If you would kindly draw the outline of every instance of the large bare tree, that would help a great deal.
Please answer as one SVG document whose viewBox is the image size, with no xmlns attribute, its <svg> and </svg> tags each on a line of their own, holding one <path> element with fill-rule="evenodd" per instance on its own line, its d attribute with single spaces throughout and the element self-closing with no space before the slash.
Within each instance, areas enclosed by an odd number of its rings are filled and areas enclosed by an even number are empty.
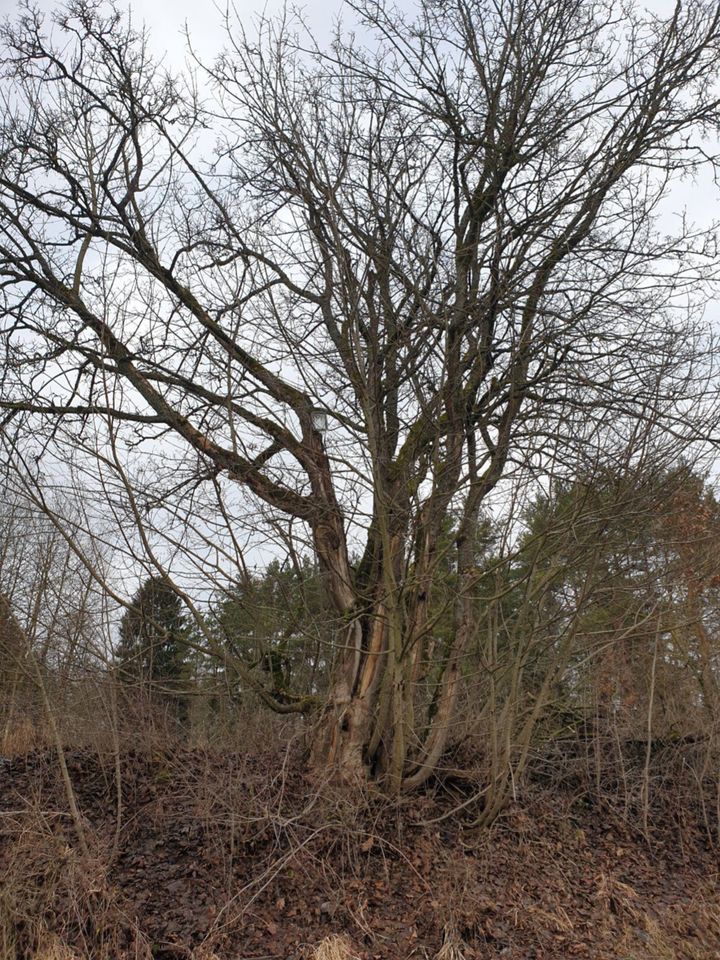
<svg viewBox="0 0 720 960">
<path fill-rule="evenodd" d="M 3 30 L 3 123 L 0 135 L 0 276 L 3 290 L 1 400 L 6 450 L 24 451 L 29 473 L 53 452 L 74 448 L 117 477 L 140 528 L 154 507 L 188 517 L 206 489 L 233 537 L 232 489 L 243 488 L 270 524 L 308 533 L 337 611 L 336 656 L 329 698 L 318 723 L 313 756 L 347 777 L 381 775 L 392 789 L 417 787 L 435 770 L 447 746 L 482 573 L 477 560 L 481 513 L 512 477 L 572 469 L 578 456 L 645 443 L 650 435 L 691 443 L 708 437 L 714 416 L 713 373 L 700 313 L 716 264 L 712 232 L 663 215 L 675 180 L 715 168 L 720 10 L 715 2 L 688 0 L 665 19 L 595 0 L 423 0 L 410 18 L 371 0 L 350 4 L 364 41 L 339 33 L 325 51 L 312 45 L 300 23 L 265 19 L 251 35 L 228 19 L 226 53 L 187 78 L 169 78 L 122 12 L 103 4 L 74 0 L 47 25 L 31 7 Z M 435 585 L 451 568 L 454 586 L 451 641 L 433 654 Z M 419 684 L 431 656 L 441 657 L 432 684 Z M 318 429 L 318 413 L 329 417 L 330 431 Z M 208 518 L 196 527 L 210 541 Z"/>
</svg>

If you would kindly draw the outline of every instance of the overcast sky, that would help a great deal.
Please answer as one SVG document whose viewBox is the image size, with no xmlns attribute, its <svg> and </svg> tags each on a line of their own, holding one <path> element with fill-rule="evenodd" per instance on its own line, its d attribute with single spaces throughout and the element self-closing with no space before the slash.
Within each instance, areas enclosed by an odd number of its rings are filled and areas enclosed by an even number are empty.
<svg viewBox="0 0 720 960">
<path fill-rule="evenodd" d="M 149 28 L 151 45 L 157 58 L 176 71 L 182 70 L 187 60 L 186 25 L 195 51 L 202 61 L 209 62 L 221 51 L 225 40 L 222 21 L 226 0 L 137 0 L 129 3 L 124 0 L 118 0 L 119 5 L 130 7 L 137 22 L 144 22 Z M 235 0 L 234 9 L 246 27 L 251 27 L 253 17 L 280 11 L 283 6 L 300 10 L 319 42 L 329 38 L 335 22 L 341 17 L 348 27 L 355 26 L 356 16 L 343 7 L 343 0 L 308 0 L 304 3 L 291 0 Z M 720 219 L 720 190 L 712 181 L 708 171 L 699 183 L 687 182 L 675 184 L 663 208 L 662 222 L 671 233 L 676 227 L 670 220 L 685 215 L 698 226 Z M 677 0 L 637 0 L 639 6 L 664 17 L 672 14 Z M 0 13 L 12 16 L 19 6 L 18 0 L 0 0 Z M 42 10 L 50 12 L 62 5 L 56 0 L 33 0 Z M 395 5 L 410 11 L 414 5 L 414 0 L 394 0 Z"/>
<path fill-rule="evenodd" d="M 226 0 L 137 0 L 129 3 L 124 0 L 118 0 L 119 4 L 130 7 L 137 22 L 144 22 L 149 28 L 151 45 L 157 58 L 172 70 L 181 71 L 187 61 L 186 25 L 190 35 L 195 53 L 202 61 L 209 62 L 221 51 L 225 40 L 222 22 Z M 280 11 L 283 6 L 301 10 L 306 22 L 320 42 L 329 38 L 335 22 L 341 17 L 348 27 L 354 27 L 356 20 L 355 14 L 343 7 L 343 0 L 308 0 L 304 3 L 290 0 L 234 0 L 234 10 L 246 27 L 251 27 L 253 17 Z M 720 190 L 706 171 L 699 183 L 687 182 L 675 184 L 663 206 L 661 225 L 671 233 L 676 229 L 675 218 L 686 216 L 697 226 L 704 226 L 720 219 Z M 638 5 L 662 16 L 670 16 L 677 0 L 637 0 Z M 12 16 L 19 6 L 18 0 L 0 0 L 0 13 Z M 42 10 L 50 12 L 59 6 L 58 0 L 33 0 Z M 414 0 L 394 0 L 395 5 L 410 11 L 414 5 Z"/>
<path fill-rule="evenodd" d="M 227 0 L 137 0 L 130 2 L 118 0 L 119 4 L 131 8 L 134 18 L 147 24 L 150 29 L 151 43 L 156 55 L 177 69 L 182 68 L 186 58 L 185 25 L 189 30 L 195 50 L 204 59 L 212 59 L 223 46 L 222 14 Z M 341 16 L 350 26 L 355 18 L 352 12 L 343 11 L 343 0 L 308 0 L 304 3 L 290 0 L 235 0 L 234 7 L 239 17 L 248 25 L 254 16 L 278 11 L 284 6 L 300 10 L 319 41 L 329 36 L 334 22 Z M 639 5 L 662 15 L 670 15 L 677 0 L 640 0 Z M 19 8 L 18 0 L 0 0 L 0 13 L 11 16 Z M 50 12 L 61 5 L 57 0 L 33 0 L 42 10 Z M 408 10 L 412 9 L 414 0 L 394 0 L 395 5 Z"/>
<path fill-rule="evenodd" d="M 223 48 L 222 8 L 217 9 L 211 0 L 137 0 L 131 5 L 136 25 L 144 21 L 149 28 L 151 44 L 156 57 L 164 62 L 172 70 L 181 70 L 186 60 L 185 25 L 186 23 L 195 50 L 202 60 L 211 61 Z M 681 184 L 674 188 L 670 201 L 666 206 L 665 218 L 679 217 L 686 208 L 691 220 L 700 225 L 720 216 L 720 190 L 706 177 L 701 184 Z M 329 37 L 334 22 L 342 13 L 342 0 L 308 0 L 302 7 L 306 21 L 321 43 Z M 237 0 L 235 7 L 238 16 L 244 25 L 251 28 L 252 19 L 263 12 L 270 13 L 281 9 L 283 0 L 271 0 L 266 4 L 252 0 Z M 656 13 L 666 15 L 672 12 L 676 0 L 653 0 L 647 5 Z M 12 17 L 18 7 L 17 0 L 0 0 L 0 14 Z M 59 5 L 54 0 L 36 0 L 41 9 L 50 12 Z M 398 0 L 399 5 L 411 11 L 414 0 Z M 350 12 L 342 17 L 350 27 L 355 19 Z M 714 312 L 717 316 L 720 312 L 716 304 Z M 667 229 L 672 230 L 674 226 L 667 222 Z"/>
<path fill-rule="evenodd" d="M 158 55 L 167 57 L 178 67 L 183 64 L 185 53 L 184 26 L 187 22 L 195 46 L 201 55 L 212 57 L 222 47 L 221 12 L 225 7 L 225 3 L 211 0 L 138 0 L 125 4 L 120 0 L 120 4 L 131 7 L 133 14 L 151 28 L 153 47 Z M 342 0 L 308 0 L 304 3 L 293 3 L 288 1 L 286 6 L 301 9 L 319 39 L 329 32 L 333 22 L 342 12 Z M 244 19 L 265 12 L 278 11 L 283 5 L 283 0 L 235 0 L 235 10 Z M 646 0 L 639 4 L 659 14 L 670 14 L 677 0 Z M 17 0 L 0 0 L 0 12 L 11 15 L 18 7 Z M 41 9 L 51 11 L 59 5 L 57 0 L 35 0 Z M 395 0 L 396 5 L 406 9 L 412 9 L 412 0 Z M 349 21 L 353 18 L 346 14 L 343 18 Z"/>
<path fill-rule="evenodd" d="M 129 4 L 119 0 L 119 5 L 132 8 L 134 18 L 146 23 L 151 31 L 151 42 L 157 56 L 165 57 L 177 67 L 182 67 L 185 57 L 184 29 L 187 22 L 194 46 L 203 57 L 211 57 L 218 53 L 223 43 L 223 33 L 220 25 L 225 4 L 206 0 L 138 0 Z M 341 8 L 341 3 L 336 0 L 312 0 L 304 4 L 287 4 L 287 6 L 300 7 L 320 40 L 324 32 L 328 33 Z M 237 0 L 235 8 L 240 16 L 249 20 L 264 11 L 268 13 L 282 9 L 282 0 L 270 0 L 266 3 L 254 0 Z M 12 15 L 19 7 L 17 0 L 0 0 L 0 13 Z M 57 0 L 35 0 L 42 11 L 52 11 L 61 5 Z"/>
</svg>

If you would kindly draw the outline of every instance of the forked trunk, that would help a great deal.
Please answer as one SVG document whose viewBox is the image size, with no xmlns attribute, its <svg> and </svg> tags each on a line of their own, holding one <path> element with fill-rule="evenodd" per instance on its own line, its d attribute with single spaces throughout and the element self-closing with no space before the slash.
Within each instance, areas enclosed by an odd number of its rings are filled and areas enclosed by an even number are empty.
<svg viewBox="0 0 720 960">
<path fill-rule="evenodd" d="M 385 646 L 386 627 L 383 606 L 379 605 L 365 630 L 363 620 L 359 618 L 352 622 L 346 632 L 345 647 L 326 706 L 315 733 L 311 763 L 316 768 L 332 771 L 343 782 L 369 778 L 373 770 L 368 750 L 386 653 Z M 363 650 L 363 633 L 369 634 L 369 638 Z"/>
<path fill-rule="evenodd" d="M 454 636 L 433 702 L 430 718 L 427 712 L 430 704 L 417 695 L 418 662 L 421 655 L 421 638 L 415 630 L 417 619 L 411 618 L 412 633 L 405 634 L 401 629 L 402 623 L 384 603 L 379 603 L 366 618 L 353 621 L 346 631 L 343 656 L 328 698 L 328 703 L 315 731 L 312 758 L 314 768 L 331 773 L 343 782 L 373 779 L 381 783 L 390 792 L 395 793 L 422 785 L 438 766 L 447 747 L 461 679 L 461 663 L 474 628 L 471 605 L 465 598 L 459 601 Z"/>
</svg>

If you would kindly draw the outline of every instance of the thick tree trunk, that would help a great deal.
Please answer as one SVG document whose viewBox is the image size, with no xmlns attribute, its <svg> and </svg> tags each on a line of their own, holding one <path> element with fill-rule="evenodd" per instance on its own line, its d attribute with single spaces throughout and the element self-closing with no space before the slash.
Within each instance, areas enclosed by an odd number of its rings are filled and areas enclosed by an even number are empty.
<svg viewBox="0 0 720 960">
<path fill-rule="evenodd" d="M 370 635 L 367 650 L 362 650 L 363 621 L 359 618 L 353 621 L 346 632 L 346 647 L 336 672 L 336 677 L 329 693 L 327 705 L 314 736 L 312 762 L 315 767 L 331 771 L 342 781 L 365 779 L 370 775 L 372 766 L 368 748 L 385 655 L 386 626 L 382 606 L 379 606 L 371 620 L 369 630 Z"/>
<path fill-rule="evenodd" d="M 420 646 L 413 619 L 411 634 L 405 635 L 400 628 L 402 623 L 380 602 L 368 617 L 364 629 L 361 619 L 353 621 L 346 632 L 344 653 L 328 698 L 328 703 L 315 731 L 312 755 L 313 767 L 331 772 L 343 783 L 374 778 L 394 793 L 419 787 L 437 767 L 447 746 L 461 680 L 461 663 L 474 627 L 471 606 L 465 591 L 464 600 L 458 601 L 461 612 L 435 700 L 436 708 L 429 723 L 426 713 L 427 703 L 421 703 L 423 713 L 415 723 L 415 685 Z M 418 730 L 425 731 L 425 743 L 418 748 Z M 359 658 L 355 656 L 358 643 L 362 644 Z"/>
<path fill-rule="evenodd" d="M 447 745 L 461 679 L 460 665 L 473 629 L 471 590 L 477 575 L 472 563 L 481 486 L 469 500 L 457 543 L 459 575 L 454 620 L 454 632 L 429 717 L 427 700 L 417 697 L 420 712 L 416 723 L 416 700 L 422 648 L 428 636 L 430 602 L 440 570 L 438 549 L 461 460 L 461 437 L 457 435 L 452 446 L 452 456 L 436 464 L 437 486 L 420 511 L 411 543 L 412 513 L 407 494 L 410 479 L 378 472 L 372 525 L 365 566 L 361 565 L 362 593 L 373 598 L 364 609 L 351 575 L 341 520 L 327 472 L 319 472 L 315 485 L 328 505 L 314 531 L 317 551 L 330 578 L 330 588 L 337 606 L 349 623 L 339 637 L 340 652 L 326 707 L 315 731 L 312 765 L 332 772 L 340 781 L 375 778 L 392 793 L 421 785 L 439 764 Z M 322 461 L 322 448 L 317 448 L 318 460 Z"/>
</svg>

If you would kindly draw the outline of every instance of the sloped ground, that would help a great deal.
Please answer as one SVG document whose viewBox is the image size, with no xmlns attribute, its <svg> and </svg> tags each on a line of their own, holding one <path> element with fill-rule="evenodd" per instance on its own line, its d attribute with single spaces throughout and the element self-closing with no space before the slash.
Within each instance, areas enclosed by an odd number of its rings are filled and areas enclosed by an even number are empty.
<svg viewBox="0 0 720 960">
<path fill-rule="evenodd" d="M 460 799 L 441 788 L 397 805 L 367 791 L 353 797 L 311 780 L 288 755 L 240 756 L 187 750 L 149 757 L 130 752 L 121 758 L 119 792 L 113 759 L 86 753 L 68 753 L 68 764 L 91 853 L 90 861 L 81 859 L 55 755 L 37 752 L 5 763 L 0 771 L 0 957 L 46 960 L 188 957 L 195 960 L 306 959 L 325 937 L 343 935 L 354 956 L 368 960 L 495 958 L 548 960 L 568 957 L 646 960 L 720 958 L 720 887 L 717 858 L 702 831 L 655 819 L 652 848 L 617 816 L 572 799 L 569 793 L 537 785 L 489 831 L 472 830 L 459 814 L 441 819 Z"/>
</svg>

